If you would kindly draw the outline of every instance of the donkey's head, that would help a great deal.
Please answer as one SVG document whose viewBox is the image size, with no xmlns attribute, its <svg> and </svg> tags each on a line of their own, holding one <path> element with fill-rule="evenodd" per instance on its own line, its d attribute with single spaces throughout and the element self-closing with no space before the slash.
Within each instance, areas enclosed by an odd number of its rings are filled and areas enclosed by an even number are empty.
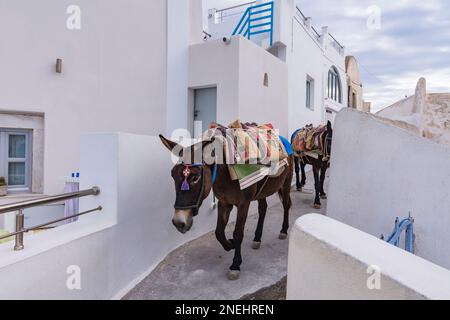
<svg viewBox="0 0 450 320">
<path fill-rule="evenodd" d="M 185 148 L 174 142 L 167 139 L 160 134 L 160 138 L 164 146 L 172 152 L 176 156 L 181 159 L 173 168 L 171 174 L 175 185 L 176 199 L 174 207 L 175 211 L 173 217 L 172 222 L 179 232 L 184 233 L 188 232 L 192 227 L 194 218 L 198 213 L 203 202 L 208 196 L 212 188 L 212 173 L 210 168 L 203 160 L 203 155 L 200 156 L 200 162 L 194 162 L 195 155 L 201 154 L 203 149 L 213 141 L 207 141 Z"/>
</svg>

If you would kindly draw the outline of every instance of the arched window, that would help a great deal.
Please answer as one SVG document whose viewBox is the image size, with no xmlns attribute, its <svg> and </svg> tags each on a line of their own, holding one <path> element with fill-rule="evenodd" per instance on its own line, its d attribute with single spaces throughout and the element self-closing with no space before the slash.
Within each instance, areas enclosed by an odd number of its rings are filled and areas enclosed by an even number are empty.
<svg viewBox="0 0 450 320">
<path fill-rule="evenodd" d="M 328 83 L 327 94 L 328 98 L 329 98 L 337 102 L 342 103 L 342 88 L 340 79 L 339 74 L 336 68 L 334 66 L 329 70 L 328 75 Z"/>
</svg>

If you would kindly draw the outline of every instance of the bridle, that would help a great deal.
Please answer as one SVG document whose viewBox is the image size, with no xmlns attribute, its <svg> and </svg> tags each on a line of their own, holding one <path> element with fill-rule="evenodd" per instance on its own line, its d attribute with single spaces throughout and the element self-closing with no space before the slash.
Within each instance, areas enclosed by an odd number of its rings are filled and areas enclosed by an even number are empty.
<svg viewBox="0 0 450 320">
<path fill-rule="evenodd" d="M 191 173 L 191 168 L 196 168 L 200 167 L 200 171 L 201 187 L 200 192 L 196 201 L 193 205 L 183 206 L 177 204 L 178 200 L 177 198 L 174 208 L 176 210 L 192 210 L 194 217 L 198 215 L 203 196 L 205 190 L 205 186 L 204 167 L 207 164 L 203 163 L 192 164 L 178 163 L 184 167 L 183 172 L 184 180 L 181 187 L 181 192 L 191 191 L 191 187 L 188 181 L 188 179 Z M 217 165 L 215 162 L 214 167 L 212 174 L 212 185 L 214 185 L 217 177 Z"/>
</svg>

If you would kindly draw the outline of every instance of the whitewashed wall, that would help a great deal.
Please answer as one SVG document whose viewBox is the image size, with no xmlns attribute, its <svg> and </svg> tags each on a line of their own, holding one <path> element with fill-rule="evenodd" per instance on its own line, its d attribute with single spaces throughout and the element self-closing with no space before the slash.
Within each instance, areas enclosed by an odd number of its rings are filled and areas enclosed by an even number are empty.
<svg viewBox="0 0 450 320">
<path fill-rule="evenodd" d="M 370 300 L 397 300 L 450 299 L 450 271 L 438 266 L 358 230 L 334 220 L 317 214 L 309 214 L 298 219 L 291 232 L 289 251 L 287 298 L 293 300 L 305 299 Z"/>
<path fill-rule="evenodd" d="M 79 135 L 86 132 L 124 131 L 140 134 L 155 134 L 169 132 L 174 128 L 187 127 L 188 46 L 201 38 L 201 18 L 194 14 L 197 10 L 201 11 L 201 1 L 132 0 L 128 1 L 112 0 L 80 0 L 75 2 L 68 0 L 44 0 L 37 2 L 22 0 L 0 1 L 0 35 L 4 46 L 0 52 L 0 85 L 2 92 L 0 99 L 0 110 L 45 114 L 44 145 L 44 192 L 52 194 L 61 192 L 70 173 L 80 171 L 78 159 L 80 154 Z M 67 8 L 75 3 L 81 10 L 81 30 L 69 30 L 65 25 L 70 15 L 66 13 Z M 63 59 L 63 74 L 55 74 L 55 64 L 57 58 Z M 199 18 L 198 25 L 193 20 Z"/>
<path fill-rule="evenodd" d="M 324 77 L 324 67 L 322 62 L 323 52 L 320 42 L 317 41 L 301 22 L 295 19 L 293 21 L 293 36 L 292 49 L 289 66 L 290 70 L 289 75 L 289 100 L 289 129 L 291 133 L 304 126 L 312 123 L 316 126 L 323 122 L 324 112 L 323 107 L 325 95 L 324 87 L 326 84 Z M 306 108 L 306 81 L 308 77 L 314 79 L 314 92 L 312 102 L 313 110 Z"/>
<path fill-rule="evenodd" d="M 287 135 L 288 127 L 287 107 L 288 103 L 288 74 L 287 65 L 252 42 L 240 36 L 233 36 L 229 45 L 224 44 L 222 40 L 216 40 L 192 46 L 190 50 L 190 70 L 189 85 L 191 89 L 213 86 L 217 86 L 217 116 L 220 123 L 226 125 L 238 119 L 244 122 L 271 123 L 283 134 Z M 264 86 L 264 73 L 267 73 L 269 81 L 268 87 Z"/>
<path fill-rule="evenodd" d="M 286 136 L 288 132 L 288 67 L 285 63 L 252 42 L 240 37 L 239 46 L 239 98 L 239 117 L 248 121 L 253 121 L 259 123 L 271 123 L 280 130 L 280 133 Z M 268 86 L 264 87 L 264 74 L 267 73 L 268 79 Z"/>
<path fill-rule="evenodd" d="M 387 237 L 393 231 L 395 217 L 406 218 L 410 212 L 415 220 L 415 227 L 417 255 L 446 268 L 450 268 L 450 254 L 446 245 L 450 242 L 448 227 L 450 220 L 450 199 L 449 195 L 450 185 L 450 147 L 437 144 L 426 139 L 412 135 L 406 131 L 385 123 L 372 115 L 347 109 L 340 112 L 337 117 L 333 139 L 333 143 L 328 206 L 328 216 L 336 219 L 378 237 L 383 234 Z"/>
<path fill-rule="evenodd" d="M 231 121 L 236 120 L 238 116 L 239 94 L 238 88 L 239 80 L 239 37 L 234 37 L 230 44 L 226 45 L 220 40 L 210 41 L 206 43 L 194 45 L 190 47 L 189 62 L 189 88 L 193 89 L 217 86 L 217 121 L 226 125 Z"/>
</svg>

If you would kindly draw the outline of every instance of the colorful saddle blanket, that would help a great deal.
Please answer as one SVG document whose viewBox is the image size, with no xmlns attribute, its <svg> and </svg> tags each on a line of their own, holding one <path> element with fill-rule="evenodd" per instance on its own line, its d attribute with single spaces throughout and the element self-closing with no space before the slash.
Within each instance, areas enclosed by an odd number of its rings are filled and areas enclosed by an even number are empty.
<svg viewBox="0 0 450 320">
<path fill-rule="evenodd" d="M 203 135 L 203 139 L 206 140 L 214 138 L 222 142 L 224 149 L 224 159 L 218 159 L 219 162 L 231 165 L 238 164 L 242 165 L 247 164 L 257 164 L 269 166 L 273 163 L 282 161 L 288 157 L 290 150 L 286 150 L 285 144 L 271 124 L 259 125 L 252 123 L 243 123 L 236 121 L 226 127 L 213 122 L 209 127 L 209 130 Z"/>
<path fill-rule="evenodd" d="M 257 183 L 267 177 L 271 177 L 276 176 L 282 173 L 288 163 L 287 159 L 293 152 L 287 140 L 280 137 L 271 124 L 261 125 L 254 123 L 243 123 L 236 121 L 226 127 L 213 122 L 209 127 L 209 130 L 203 135 L 203 139 L 209 140 L 213 137 L 223 143 L 224 154 L 218 156 L 216 151 L 216 162 L 228 164 L 230 175 L 233 180 L 238 180 L 242 190 L 247 188 Z"/>
<path fill-rule="evenodd" d="M 306 152 L 318 154 L 318 155 L 323 154 L 324 147 L 323 142 L 324 141 L 323 137 L 327 132 L 327 125 L 322 125 L 314 128 L 311 124 L 295 132 L 292 138 L 292 147 L 295 152 L 300 154 Z"/>
</svg>

